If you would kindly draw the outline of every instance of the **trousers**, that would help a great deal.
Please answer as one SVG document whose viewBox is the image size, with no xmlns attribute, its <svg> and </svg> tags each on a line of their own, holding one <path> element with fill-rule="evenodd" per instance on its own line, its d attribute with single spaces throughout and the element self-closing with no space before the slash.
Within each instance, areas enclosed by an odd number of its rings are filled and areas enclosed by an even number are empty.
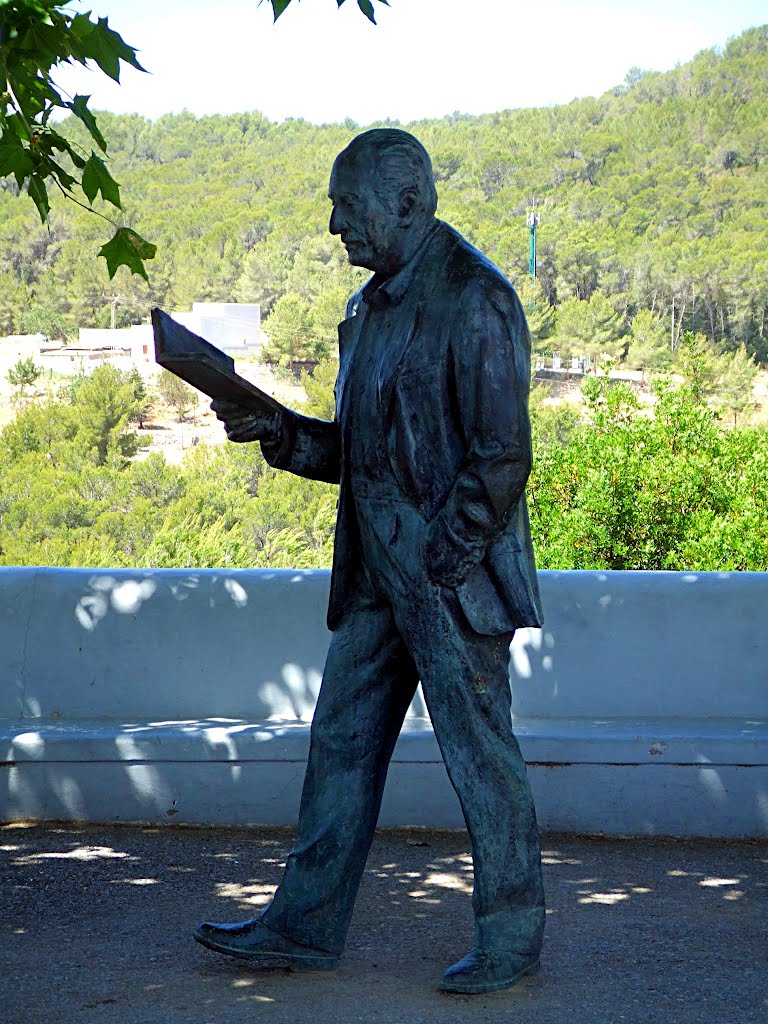
<svg viewBox="0 0 768 1024">
<path fill-rule="evenodd" d="M 412 505 L 368 488 L 357 504 L 364 563 L 361 590 L 333 634 L 314 717 L 295 843 L 279 887 L 260 919 L 271 929 L 306 946 L 338 955 L 343 950 L 355 899 L 378 818 L 387 770 L 401 727 L 419 680 L 448 775 L 459 799 L 471 841 L 474 870 L 475 945 L 533 955 L 539 951 L 543 937 L 545 910 L 536 815 L 525 766 L 511 723 L 508 666 L 511 635 L 481 636 L 470 629 L 453 590 L 430 584 L 420 559 L 425 525 Z"/>
</svg>

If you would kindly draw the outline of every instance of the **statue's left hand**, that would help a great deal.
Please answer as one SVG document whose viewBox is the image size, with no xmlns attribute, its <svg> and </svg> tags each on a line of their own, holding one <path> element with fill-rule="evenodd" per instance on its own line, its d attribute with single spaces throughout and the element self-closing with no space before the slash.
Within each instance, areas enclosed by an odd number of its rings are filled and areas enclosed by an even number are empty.
<svg viewBox="0 0 768 1024">
<path fill-rule="evenodd" d="M 433 532 L 427 536 L 425 548 L 425 557 L 427 573 L 431 581 L 437 585 L 455 589 L 462 583 L 473 566 L 471 562 L 450 543 L 448 538 L 442 533 Z"/>
</svg>

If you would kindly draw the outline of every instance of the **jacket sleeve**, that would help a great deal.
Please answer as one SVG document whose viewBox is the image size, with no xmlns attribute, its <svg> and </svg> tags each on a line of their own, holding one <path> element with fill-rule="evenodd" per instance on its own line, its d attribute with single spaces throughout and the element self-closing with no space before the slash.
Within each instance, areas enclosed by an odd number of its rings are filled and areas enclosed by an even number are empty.
<svg viewBox="0 0 768 1024">
<path fill-rule="evenodd" d="M 279 435 L 274 441 L 261 441 L 262 452 L 268 464 L 276 468 L 286 470 L 300 476 L 338 484 L 340 479 L 340 436 L 337 422 L 316 419 L 303 416 L 290 410 L 284 410 Z"/>
<path fill-rule="evenodd" d="M 427 571 L 434 583 L 457 587 L 484 557 L 490 544 L 501 534 L 523 493 L 531 466 L 531 437 L 527 403 L 530 378 L 530 338 L 522 307 L 514 291 L 486 281 L 473 281 L 463 292 L 451 332 L 450 343 L 457 413 L 467 453 L 442 509 L 428 525 L 425 553 Z"/>
</svg>

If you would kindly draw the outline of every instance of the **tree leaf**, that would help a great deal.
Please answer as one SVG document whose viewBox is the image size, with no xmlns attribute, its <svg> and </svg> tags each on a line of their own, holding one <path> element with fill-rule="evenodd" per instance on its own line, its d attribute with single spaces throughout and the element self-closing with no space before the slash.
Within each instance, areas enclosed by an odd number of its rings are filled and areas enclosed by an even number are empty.
<svg viewBox="0 0 768 1024">
<path fill-rule="evenodd" d="M 75 15 L 70 24 L 70 33 L 74 36 L 73 55 L 81 64 L 90 59 L 94 60 L 104 72 L 116 82 L 120 81 L 120 59 L 141 71 L 145 71 L 136 58 L 136 50 L 126 44 L 120 35 L 108 27 L 108 18 L 99 18 L 97 23 L 91 22 L 88 13 Z"/>
<path fill-rule="evenodd" d="M 82 173 L 82 188 L 90 202 L 93 202 L 99 190 L 103 198 L 117 208 L 121 207 L 119 188 L 105 164 L 93 151 L 90 157 L 86 163 Z"/>
<path fill-rule="evenodd" d="M 106 142 L 97 125 L 95 116 L 89 109 L 87 105 L 91 95 L 86 96 L 77 94 L 73 102 L 64 104 L 66 106 L 70 108 L 73 112 L 84 124 L 102 152 L 106 152 L 107 148 Z"/>
<path fill-rule="evenodd" d="M 273 9 L 274 21 L 276 22 L 277 20 L 290 4 L 291 0 L 270 0 Z"/>
<path fill-rule="evenodd" d="M 371 0 L 358 0 L 358 5 L 363 14 L 374 24 L 376 24 L 375 16 L 373 6 Z"/>
<path fill-rule="evenodd" d="M 19 114 L 14 113 L 4 116 L 2 123 L 2 138 L 5 138 L 12 134 L 19 140 L 29 140 L 29 134 Z"/>
<path fill-rule="evenodd" d="M 73 163 L 80 171 L 85 167 L 87 162 L 85 158 L 83 158 L 71 144 L 67 144 L 65 148 Z"/>
<path fill-rule="evenodd" d="M 47 161 L 51 173 L 60 183 L 65 190 L 70 190 L 73 185 L 77 183 L 77 179 L 70 174 L 54 160 L 49 157 Z"/>
<path fill-rule="evenodd" d="M 148 242 L 131 228 L 121 227 L 116 232 L 112 239 L 101 248 L 99 254 L 106 259 L 110 279 L 113 278 L 118 268 L 123 265 L 127 266 L 133 274 L 138 274 L 148 281 L 143 261 L 154 258 L 156 251 L 156 246 Z"/>
<path fill-rule="evenodd" d="M 32 174 L 29 179 L 27 189 L 30 196 L 36 205 L 42 222 L 46 221 L 49 210 L 49 203 L 46 184 L 44 178 L 38 174 Z"/>
<path fill-rule="evenodd" d="M 6 131 L 0 138 L 0 177 L 6 177 L 12 174 L 16 177 L 17 182 L 20 187 L 23 182 L 33 171 L 35 167 L 34 161 L 17 136 L 10 131 Z"/>
<path fill-rule="evenodd" d="M 376 24 L 373 5 L 371 0 L 357 0 L 359 8 L 372 23 Z M 270 0 L 274 15 L 275 22 L 280 16 L 289 6 L 292 0 Z M 336 0 L 338 9 L 342 6 L 345 0 Z M 388 0 L 378 0 L 388 6 L 389 6 Z"/>
</svg>

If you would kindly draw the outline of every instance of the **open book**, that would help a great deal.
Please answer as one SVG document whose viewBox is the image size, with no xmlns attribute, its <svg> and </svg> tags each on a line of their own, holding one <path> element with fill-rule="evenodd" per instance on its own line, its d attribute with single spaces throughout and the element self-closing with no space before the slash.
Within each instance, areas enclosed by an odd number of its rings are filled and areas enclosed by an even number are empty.
<svg viewBox="0 0 768 1024">
<path fill-rule="evenodd" d="M 228 400 L 249 409 L 277 412 L 283 411 L 284 407 L 275 399 L 235 372 L 233 359 L 202 338 L 190 331 L 159 308 L 153 308 L 151 314 L 154 336 L 156 362 L 211 398 Z"/>
</svg>

